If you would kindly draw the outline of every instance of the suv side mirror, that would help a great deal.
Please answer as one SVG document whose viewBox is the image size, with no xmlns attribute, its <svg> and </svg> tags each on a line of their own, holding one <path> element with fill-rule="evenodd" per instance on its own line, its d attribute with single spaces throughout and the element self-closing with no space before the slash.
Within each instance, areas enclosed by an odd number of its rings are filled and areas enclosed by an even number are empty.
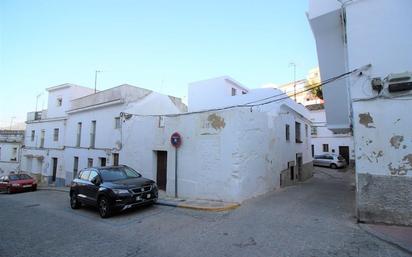
<svg viewBox="0 0 412 257">
<path fill-rule="evenodd" d="M 92 183 L 97 186 L 101 184 L 101 181 L 99 177 L 97 176 L 95 177 L 91 180 Z"/>
</svg>

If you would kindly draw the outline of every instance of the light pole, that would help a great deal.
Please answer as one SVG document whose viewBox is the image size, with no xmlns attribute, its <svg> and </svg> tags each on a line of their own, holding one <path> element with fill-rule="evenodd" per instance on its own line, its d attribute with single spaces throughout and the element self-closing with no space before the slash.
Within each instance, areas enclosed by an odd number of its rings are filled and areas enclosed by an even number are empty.
<svg viewBox="0 0 412 257">
<path fill-rule="evenodd" d="M 35 112 L 37 112 L 38 108 L 38 103 L 39 97 L 44 93 L 41 93 L 37 95 L 36 98 L 36 105 Z"/>
<path fill-rule="evenodd" d="M 296 64 L 294 62 L 290 62 L 292 63 L 289 63 L 289 67 L 293 67 L 294 69 L 293 73 L 294 71 L 294 99 L 296 103 Z"/>
<path fill-rule="evenodd" d="M 12 130 L 12 126 L 13 120 L 17 117 L 13 116 L 12 116 L 10 122 L 10 130 Z"/>
<path fill-rule="evenodd" d="M 95 73 L 95 84 L 94 93 L 98 92 L 97 91 L 97 74 L 103 71 L 100 70 L 96 70 Z"/>
</svg>

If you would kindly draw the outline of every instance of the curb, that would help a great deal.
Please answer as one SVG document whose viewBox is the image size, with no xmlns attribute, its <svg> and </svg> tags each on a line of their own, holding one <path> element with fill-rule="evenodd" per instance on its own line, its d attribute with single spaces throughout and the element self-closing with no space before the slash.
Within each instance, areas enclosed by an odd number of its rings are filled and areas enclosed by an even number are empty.
<svg viewBox="0 0 412 257">
<path fill-rule="evenodd" d="M 240 205 L 241 204 L 233 203 L 235 204 L 230 204 L 224 207 L 210 207 L 194 205 L 183 203 L 172 201 L 167 201 L 159 199 L 156 203 L 158 205 L 173 207 L 189 209 L 203 211 L 219 212 L 224 211 L 232 210 L 239 207 Z"/>
<path fill-rule="evenodd" d="M 191 205 L 185 204 L 181 204 L 177 207 L 183 208 L 196 210 L 205 211 L 217 212 L 226 211 L 232 210 L 237 208 L 241 205 L 239 204 L 232 204 L 225 207 L 204 207 Z"/>
<path fill-rule="evenodd" d="M 68 193 L 71 190 L 63 188 L 58 188 L 42 187 L 37 187 L 37 191 L 38 190 L 55 191 L 64 192 Z"/>
<path fill-rule="evenodd" d="M 364 224 L 358 223 L 359 228 L 361 229 L 370 235 L 371 235 L 379 239 L 396 247 L 410 254 L 412 254 L 412 245 L 402 243 L 395 240 L 391 237 L 379 232 L 373 230 L 368 227 L 367 224 Z"/>
</svg>

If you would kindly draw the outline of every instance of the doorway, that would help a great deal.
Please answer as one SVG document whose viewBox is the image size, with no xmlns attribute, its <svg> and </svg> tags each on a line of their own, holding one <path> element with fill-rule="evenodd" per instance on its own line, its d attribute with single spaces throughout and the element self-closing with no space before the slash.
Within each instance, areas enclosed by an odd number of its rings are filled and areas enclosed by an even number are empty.
<svg viewBox="0 0 412 257">
<path fill-rule="evenodd" d="M 339 146 L 339 153 L 346 161 L 348 165 L 349 163 L 350 158 L 349 155 L 349 146 Z"/>
<path fill-rule="evenodd" d="M 164 191 L 166 190 L 167 178 L 167 151 L 156 151 L 157 159 L 157 184 L 159 189 Z"/>
<path fill-rule="evenodd" d="M 303 178 L 302 169 L 303 161 L 302 157 L 302 153 L 297 153 L 296 156 L 297 167 L 297 171 L 298 179 L 301 181 Z"/>
<path fill-rule="evenodd" d="M 56 180 L 57 171 L 58 159 L 53 157 L 52 160 L 52 182 L 53 184 Z"/>
</svg>

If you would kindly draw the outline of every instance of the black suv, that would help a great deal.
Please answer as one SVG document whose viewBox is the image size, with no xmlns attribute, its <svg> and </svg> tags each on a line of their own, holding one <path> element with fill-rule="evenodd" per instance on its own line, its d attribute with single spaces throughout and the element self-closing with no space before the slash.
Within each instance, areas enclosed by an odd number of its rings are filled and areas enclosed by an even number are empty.
<svg viewBox="0 0 412 257">
<path fill-rule="evenodd" d="M 70 204 L 72 209 L 78 209 L 82 204 L 97 206 L 101 217 L 106 218 L 110 216 L 115 210 L 124 210 L 139 205 L 148 204 L 152 204 L 156 202 L 158 197 L 158 188 L 154 181 L 144 178 L 138 172 L 127 166 L 124 165 L 120 166 L 115 166 L 99 167 L 83 169 L 72 182 L 70 192 Z"/>
</svg>

